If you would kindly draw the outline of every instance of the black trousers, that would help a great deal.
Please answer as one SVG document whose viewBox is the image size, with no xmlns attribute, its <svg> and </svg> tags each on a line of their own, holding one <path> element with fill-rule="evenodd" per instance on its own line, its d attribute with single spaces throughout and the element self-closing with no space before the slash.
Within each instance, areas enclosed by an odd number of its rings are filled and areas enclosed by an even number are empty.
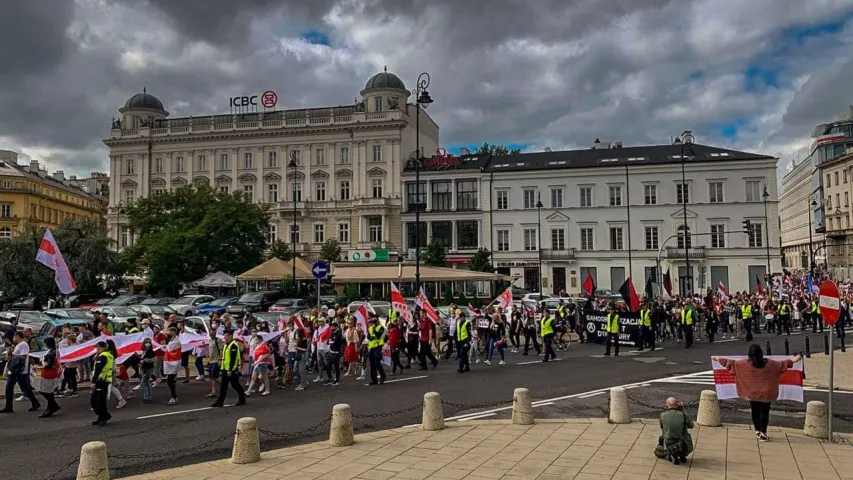
<svg viewBox="0 0 853 480">
<path fill-rule="evenodd" d="M 467 340 L 462 342 L 458 342 L 457 347 L 458 352 L 457 354 L 459 362 L 458 363 L 458 372 L 470 371 L 470 362 L 469 364 L 471 344 L 470 341 Z"/>
<path fill-rule="evenodd" d="M 47 400 L 47 411 L 51 412 L 55 412 L 61 408 L 55 399 L 55 393 L 52 392 L 50 393 L 41 392 L 42 396 Z"/>
<path fill-rule="evenodd" d="M 447 348 L 446 352 L 444 356 L 445 359 L 450 359 L 451 356 L 453 351 L 453 346 L 456 341 L 453 335 L 447 337 Z"/>
<path fill-rule="evenodd" d="M 73 393 L 77 393 L 77 367 L 65 367 L 63 371 L 63 381 L 62 379 L 60 390 L 65 390 L 67 386 Z"/>
<path fill-rule="evenodd" d="M 167 385 L 170 391 L 171 398 L 177 398 L 176 389 L 176 380 L 177 374 L 168 374 L 167 377 Z"/>
<path fill-rule="evenodd" d="M 751 317 L 750 319 L 744 319 L 744 328 L 746 336 L 745 339 L 748 343 L 749 342 L 753 341 L 752 320 Z"/>
<path fill-rule="evenodd" d="M 694 341 L 694 325 L 683 325 L 682 327 L 685 340 L 685 348 L 692 348 Z"/>
<path fill-rule="evenodd" d="M 520 328 L 516 328 L 515 330 L 511 331 L 510 336 L 510 340 L 513 347 L 516 351 L 520 346 Z"/>
<path fill-rule="evenodd" d="M 421 341 L 420 344 L 419 359 L 421 368 L 427 368 L 426 360 L 429 359 L 433 366 L 437 366 L 438 362 L 432 351 L 432 346 L 430 342 L 426 341 Z M 380 352 L 380 361 L 381 359 L 381 350 Z"/>
<path fill-rule="evenodd" d="M 812 333 L 816 333 L 818 328 L 819 328 L 820 332 L 823 332 L 824 328 L 823 322 L 820 314 L 812 314 Z"/>
<path fill-rule="evenodd" d="M 418 340 L 417 336 L 408 335 L 407 338 L 406 348 L 407 350 L 407 367 L 410 367 L 413 362 L 418 356 Z"/>
<path fill-rule="evenodd" d="M 525 338 L 524 355 L 528 354 L 529 350 L 530 342 L 532 341 L 534 349 L 535 349 L 538 355 L 541 351 L 541 350 L 536 338 L 536 332 L 534 328 L 525 328 Z"/>
<path fill-rule="evenodd" d="M 750 401 L 751 415 L 753 424 L 756 431 L 766 434 L 769 422 L 769 415 L 771 406 L 771 402 Z"/>
<path fill-rule="evenodd" d="M 655 350 L 655 338 L 656 334 L 655 330 L 651 327 L 641 326 L 640 330 L 639 343 L 639 350 L 643 350 L 644 346 L 649 346 L 650 350 Z"/>
<path fill-rule="evenodd" d="M 606 345 L 606 351 L 605 355 L 609 356 L 611 351 L 611 340 L 615 346 L 615 355 L 618 356 L 619 354 L 619 333 L 607 333 L 606 340 L 605 339 Z"/>
<path fill-rule="evenodd" d="M 781 335 L 783 331 L 788 335 L 790 335 L 791 327 L 791 319 L 790 315 L 782 315 L 778 324 L 777 335 Z"/>
<path fill-rule="evenodd" d="M 107 421 L 111 418 L 111 414 L 108 411 L 108 406 L 107 402 L 109 386 L 107 382 L 100 380 L 96 380 L 92 392 L 90 399 L 90 406 L 97 416 L 97 421 L 103 422 Z"/>
<path fill-rule="evenodd" d="M 556 359 L 557 357 L 553 349 L 553 341 L 555 336 L 552 332 L 552 334 L 546 334 L 543 338 L 544 349 L 545 353 L 544 357 L 543 362 L 547 362 L 552 359 Z"/>
<path fill-rule="evenodd" d="M 382 351 L 381 347 L 370 349 L 369 354 L 369 364 L 371 380 L 371 384 L 384 383 L 386 376 L 382 362 Z M 429 342 L 421 342 L 425 344 Z"/>
<path fill-rule="evenodd" d="M 240 383 L 240 374 L 232 372 L 222 371 L 221 374 L 221 381 L 219 394 L 216 401 L 216 405 L 223 405 L 228 392 L 229 385 L 237 392 L 238 398 L 238 404 L 244 404 L 246 401 L 245 393 L 241 384 Z"/>
<path fill-rule="evenodd" d="M 400 348 L 398 347 L 396 348 L 392 348 L 391 352 L 392 368 L 392 373 L 396 373 L 398 367 L 402 374 L 404 367 L 401 362 L 400 357 Z"/>
</svg>

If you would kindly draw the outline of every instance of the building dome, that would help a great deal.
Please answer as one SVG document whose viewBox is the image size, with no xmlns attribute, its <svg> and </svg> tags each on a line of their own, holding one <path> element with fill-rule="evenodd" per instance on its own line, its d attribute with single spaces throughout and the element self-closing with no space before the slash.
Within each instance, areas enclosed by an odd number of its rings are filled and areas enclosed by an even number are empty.
<svg viewBox="0 0 853 480">
<path fill-rule="evenodd" d="M 143 90 L 143 93 L 139 93 L 134 95 L 127 100 L 123 108 L 141 108 L 165 111 L 162 103 L 159 99 Z"/>
<path fill-rule="evenodd" d="M 386 88 L 406 90 L 405 84 L 403 82 L 399 77 L 392 73 L 388 73 L 386 68 L 386 70 L 375 75 L 368 80 L 365 86 L 365 90 L 380 88 Z"/>
</svg>

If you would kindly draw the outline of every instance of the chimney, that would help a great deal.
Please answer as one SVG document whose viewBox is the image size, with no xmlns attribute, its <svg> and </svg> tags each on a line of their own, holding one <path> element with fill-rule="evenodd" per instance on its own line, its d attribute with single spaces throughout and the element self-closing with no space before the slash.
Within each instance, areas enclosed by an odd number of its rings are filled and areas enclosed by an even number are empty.
<svg viewBox="0 0 853 480">
<path fill-rule="evenodd" d="M 54 172 L 53 177 L 55 179 L 59 181 L 65 181 L 65 177 L 64 172 L 63 170 L 58 170 Z"/>
<path fill-rule="evenodd" d="M 29 164 L 29 171 L 37 174 L 39 169 L 39 162 L 36 160 L 31 160 Z"/>
<path fill-rule="evenodd" d="M 69 180 L 74 181 L 78 180 L 77 179 L 76 175 L 71 175 L 69 179 Z"/>
</svg>

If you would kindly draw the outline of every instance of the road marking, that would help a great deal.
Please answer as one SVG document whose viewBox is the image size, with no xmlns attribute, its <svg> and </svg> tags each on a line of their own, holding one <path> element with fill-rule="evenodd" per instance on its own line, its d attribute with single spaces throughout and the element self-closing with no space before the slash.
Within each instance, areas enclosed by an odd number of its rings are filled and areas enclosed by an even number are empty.
<svg viewBox="0 0 853 480">
<path fill-rule="evenodd" d="M 548 363 L 541 360 L 534 360 L 536 361 L 531 361 L 518 363 L 515 365 L 525 365 L 543 363 Z M 555 362 L 563 360 L 560 358 L 555 358 L 557 359 L 550 360 L 550 362 Z"/>
<path fill-rule="evenodd" d="M 544 403 L 534 403 L 533 402 L 532 407 L 538 407 L 554 405 L 554 402 L 546 402 Z"/>
<path fill-rule="evenodd" d="M 480 415 L 468 417 L 457 420 L 458 422 L 462 422 L 466 421 L 473 420 L 490 417 L 492 416 L 496 416 L 496 413 L 486 413 Z"/>
<path fill-rule="evenodd" d="M 190 409 L 188 410 L 174 411 L 163 413 L 137 417 L 136 420 L 141 420 L 160 417 L 182 414 L 200 411 L 209 410 L 215 407 L 200 407 L 202 408 Z M 230 407 L 234 405 L 227 405 L 224 407 Z"/>
<path fill-rule="evenodd" d="M 406 381 L 418 379 L 427 378 L 427 377 L 428 376 L 424 375 L 422 376 L 408 377 L 395 379 L 391 380 L 387 380 L 384 382 L 385 384 L 390 383 Z M 372 385 L 369 383 L 363 385 L 367 386 Z"/>
<path fill-rule="evenodd" d="M 629 353 L 638 353 L 655 352 L 665 350 L 665 349 L 661 347 L 657 347 L 653 350 L 629 350 Z"/>
<path fill-rule="evenodd" d="M 589 398 L 600 395 L 604 394 L 604 392 L 598 392 L 578 397 L 579 398 L 584 399 Z"/>
</svg>

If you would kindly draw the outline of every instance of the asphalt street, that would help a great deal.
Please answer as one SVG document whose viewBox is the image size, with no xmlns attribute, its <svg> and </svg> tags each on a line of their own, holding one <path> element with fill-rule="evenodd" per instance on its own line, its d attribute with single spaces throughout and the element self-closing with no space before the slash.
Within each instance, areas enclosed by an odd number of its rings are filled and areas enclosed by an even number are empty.
<svg viewBox="0 0 853 480">
<path fill-rule="evenodd" d="M 59 399 L 63 409 L 55 418 L 37 419 L 37 413 L 27 413 L 28 402 L 15 402 L 16 413 L 0 416 L 0 465 L 13 466 L 16 479 L 47 479 L 64 465 L 69 466 L 53 478 L 74 478 L 76 467 L 75 459 L 83 443 L 100 439 L 107 443 L 114 478 L 230 456 L 235 421 L 242 416 L 254 416 L 260 421 L 262 450 L 318 440 L 328 435 L 328 422 L 333 405 L 346 402 L 352 406 L 356 431 L 372 431 L 420 423 L 422 395 L 433 390 L 443 395 L 445 417 L 452 421 L 508 417 L 514 387 L 530 388 L 537 417 L 605 417 L 609 387 L 628 386 L 634 416 L 656 417 L 665 397 L 674 394 L 687 403 L 697 399 L 702 389 L 714 389 L 702 372 L 710 370 L 710 355 L 744 355 L 747 343 L 740 339 L 711 343 L 699 342 L 690 350 L 670 340 L 654 352 L 634 352 L 622 346 L 620 357 L 603 357 L 604 346 L 574 343 L 556 362 L 542 364 L 539 357 L 508 354 L 505 366 L 474 364 L 470 373 L 458 374 L 452 361 L 444 361 L 433 371 L 407 370 L 405 374 L 390 377 L 384 386 L 367 386 L 365 382 L 347 376 L 337 388 L 313 383 L 303 392 L 277 388 L 267 397 L 253 395 L 246 406 L 211 409 L 205 382 L 178 383 L 179 406 L 165 406 L 169 390 L 163 385 L 154 390 L 154 403 L 142 406 L 138 395 L 122 410 L 111 409 L 114 418 L 106 428 L 92 427 L 87 391 L 76 398 Z M 795 411 L 772 417 L 772 424 L 801 427 L 803 405 L 791 404 L 783 407 Z M 747 423 L 750 415 L 738 409 L 743 406 L 734 402 L 724 410 L 723 421 Z M 837 412 L 846 419 L 853 419 L 853 394 L 839 394 Z M 770 340 L 774 355 L 784 353 L 784 337 L 764 334 L 755 339 L 763 345 Z M 805 333 L 789 336 L 790 352 L 804 350 Z M 838 420 L 838 431 L 853 431 L 853 423 Z M 824 392 L 807 392 L 806 399 L 826 399 Z M 822 335 L 811 335 L 812 348 L 822 344 Z M 232 391 L 226 403 L 236 401 Z"/>
</svg>

